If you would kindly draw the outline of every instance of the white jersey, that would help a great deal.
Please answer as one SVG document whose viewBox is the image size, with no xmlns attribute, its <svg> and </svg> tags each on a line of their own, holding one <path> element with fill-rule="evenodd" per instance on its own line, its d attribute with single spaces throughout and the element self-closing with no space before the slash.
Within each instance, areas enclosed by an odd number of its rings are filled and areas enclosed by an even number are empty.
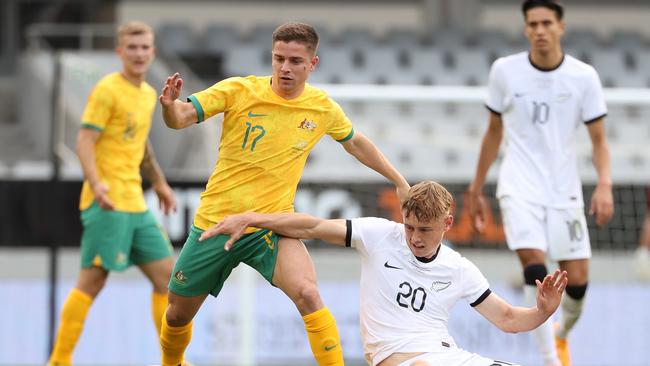
<svg viewBox="0 0 650 366">
<path fill-rule="evenodd" d="M 488 282 L 475 265 L 455 251 L 443 245 L 431 262 L 423 263 L 416 259 L 407 245 L 403 224 L 373 217 L 348 220 L 348 244 L 356 248 L 361 257 L 360 302 L 360 328 L 366 359 L 374 366 L 394 353 L 434 352 L 444 347 L 457 347 L 448 332 L 448 321 L 450 309 L 460 298 L 473 306 L 480 304 L 490 293 Z"/>
<path fill-rule="evenodd" d="M 486 106 L 492 111 L 501 115 L 505 132 L 505 154 L 498 180 L 497 197 L 514 196 L 545 206 L 560 208 L 583 207 L 582 189 L 577 167 L 576 146 L 577 130 L 580 126 L 597 120 L 607 114 L 600 80 L 594 68 L 566 54 L 560 65 L 552 70 L 540 70 L 530 62 L 528 51 L 497 59 L 491 68 Z"/>
</svg>

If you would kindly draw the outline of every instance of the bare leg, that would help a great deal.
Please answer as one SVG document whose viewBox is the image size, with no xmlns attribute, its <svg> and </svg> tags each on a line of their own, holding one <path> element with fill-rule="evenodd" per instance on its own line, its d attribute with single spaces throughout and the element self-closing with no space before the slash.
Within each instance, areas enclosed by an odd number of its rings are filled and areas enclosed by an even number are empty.
<svg viewBox="0 0 650 366">
<path fill-rule="evenodd" d="M 303 317 L 311 348 L 315 358 L 320 366 L 344 366 L 339 334 L 334 317 L 324 305 L 317 288 L 315 270 L 310 257 L 303 243 L 297 239 L 281 238 L 278 243 L 278 255 L 273 278 L 273 283 L 283 291 L 292 300 Z"/>
<path fill-rule="evenodd" d="M 144 264 L 138 266 L 139 268 L 152 284 L 154 292 L 164 294 L 168 293 L 167 287 L 173 267 L 173 261 L 171 257 Z"/>
<path fill-rule="evenodd" d="M 152 318 L 154 322 L 154 326 L 159 337 L 162 326 L 162 318 L 166 311 L 168 304 L 167 285 L 171 276 L 173 265 L 173 261 L 171 257 L 140 265 L 139 268 L 152 284 L 153 290 L 151 298 L 151 310 Z"/>
<path fill-rule="evenodd" d="M 93 299 L 96 297 L 103 288 L 110 273 L 101 267 L 91 267 L 87 268 L 81 268 L 77 281 L 75 288 L 88 295 Z"/>
<path fill-rule="evenodd" d="M 303 243 L 297 239 L 281 238 L 278 244 L 278 256 L 273 277 L 273 284 L 279 288 L 293 301 L 301 315 L 305 316 L 323 308 L 324 304 L 318 292 L 315 269 L 312 261 Z"/>
<path fill-rule="evenodd" d="M 190 342 L 192 334 L 192 325 L 191 321 L 196 314 L 208 293 L 191 297 L 184 297 L 169 291 L 169 304 L 165 315 L 162 322 L 160 338 L 162 357 L 162 366 L 176 366 L 184 363 L 184 352 Z"/>
</svg>

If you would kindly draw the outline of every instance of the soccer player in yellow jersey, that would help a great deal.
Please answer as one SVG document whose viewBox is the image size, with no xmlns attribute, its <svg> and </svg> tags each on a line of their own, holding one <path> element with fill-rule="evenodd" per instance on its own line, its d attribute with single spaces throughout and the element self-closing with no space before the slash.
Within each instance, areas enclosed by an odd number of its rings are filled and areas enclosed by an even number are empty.
<svg viewBox="0 0 650 366">
<path fill-rule="evenodd" d="M 110 74 L 99 81 L 88 99 L 77 141 L 77 151 L 85 177 L 81 194 L 80 205 L 83 232 L 81 244 L 81 268 L 76 285 L 64 303 L 55 345 L 48 365 L 71 365 L 73 350 L 81 333 L 86 315 L 94 299 L 103 287 L 110 271 L 121 271 L 133 264 L 137 265 L 153 285 L 152 312 L 156 332 L 160 331 L 162 318 L 167 305 L 167 285 L 173 266 L 171 245 L 153 216 L 147 209 L 142 191 L 140 169 L 144 173 L 158 196 L 162 210 L 167 213 L 176 209 L 175 197 L 159 167 L 150 144 L 147 140 L 156 103 L 156 91 L 143 80 L 154 58 L 154 34 L 149 26 L 140 22 L 131 22 L 119 27 L 116 52 L 123 64 L 123 71 Z"/>
<path fill-rule="evenodd" d="M 189 97 L 187 102 L 178 101 L 183 82 L 178 74 L 168 77 L 160 97 L 165 123 L 173 129 L 185 128 L 219 113 L 224 113 L 223 129 L 219 150 L 219 159 L 203 193 L 191 232 L 182 250 L 170 281 L 169 304 L 161 331 L 162 363 L 166 366 L 182 364 L 184 352 L 191 339 L 191 321 L 209 293 L 216 297 L 230 272 L 241 262 L 253 267 L 273 285 L 281 289 L 295 304 L 303 318 L 313 354 L 319 365 L 344 365 L 335 319 L 323 303 L 318 292 L 314 267 L 304 245 L 298 240 L 279 236 L 269 230 L 251 229 L 227 252 L 223 246 L 229 237 L 223 235 L 198 243 L 198 236 L 228 215 L 249 211 L 273 212 L 292 212 L 296 189 L 309 152 L 325 133 L 340 142 L 347 152 L 394 183 L 399 197 L 405 197 L 409 188 L 408 184 L 371 141 L 353 129 L 351 123 L 339 106 L 322 91 L 305 83 L 317 64 L 318 35 L 310 25 L 290 22 L 281 26 L 273 33 L 272 64 L 273 75 L 264 77 L 252 76 L 227 79 Z"/>
</svg>

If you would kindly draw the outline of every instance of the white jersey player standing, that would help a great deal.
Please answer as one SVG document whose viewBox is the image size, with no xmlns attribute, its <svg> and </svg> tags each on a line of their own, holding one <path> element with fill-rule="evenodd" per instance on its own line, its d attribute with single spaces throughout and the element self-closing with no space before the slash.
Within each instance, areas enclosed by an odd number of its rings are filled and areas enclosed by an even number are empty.
<svg viewBox="0 0 650 366">
<path fill-rule="evenodd" d="M 597 226 L 609 222 L 613 212 L 612 186 L 608 145 L 605 137 L 604 118 L 607 111 L 599 78 L 594 68 L 562 52 L 560 40 L 564 32 L 563 9 L 557 2 L 546 0 L 527 0 L 522 7 L 525 23 L 525 34 L 530 44 L 530 51 L 501 58 L 495 61 L 490 73 L 486 106 L 490 111 L 489 127 L 484 137 L 475 177 L 468 190 L 467 201 L 475 228 L 481 231 L 484 226 L 485 201 L 481 193 L 487 172 L 497 156 L 502 137 L 505 131 L 505 153 L 498 180 L 497 193 L 509 248 L 516 251 L 522 265 L 525 279 L 524 296 L 527 306 L 535 302 L 535 281 L 546 276 L 545 256 L 558 261 L 561 269 L 568 272 L 567 296 L 563 301 L 561 318 L 555 334 L 550 320 L 536 330 L 534 338 L 547 366 L 571 365 L 566 337 L 580 315 L 588 280 L 588 263 L 591 251 L 583 205 L 582 188 L 577 169 L 576 136 L 579 128 L 586 124 L 592 144 L 593 163 L 597 171 L 598 181 L 592 196 L 589 212 L 595 216 Z"/>
<path fill-rule="evenodd" d="M 325 220 L 302 214 L 289 213 L 269 214 L 247 213 L 227 217 L 202 235 L 201 240 L 215 235 L 230 234 L 231 238 L 224 244 L 228 250 L 249 226 L 269 229 L 283 236 L 306 239 L 319 238 L 335 244 L 355 247 L 361 256 L 360 307 L 361 332 L 365 356 L 371 366 L 431 366 L 435 365 L 458 366 L 499 366 L 513 364 L 480 356 L 457 347 L 447 328 L 450 309 L 458 300 L 463 300 L 503 331 L 518 332 L 531 330 L 543 323 L 558 307 L 567 281 L 567 274 L 559 270 L 537 282 L 537 303 L 531 308 L 513 307 L 490 290 L 487 281 L 475 265 L 450 248 L 441 244 L 444 233 L 452 227 L 453 217 L 450 213 L 453 200 L 451 194 L 440 184 L 428 181 L 417 184 L 410 189 L 406 200 L 402 205 L 404 224 L 370 217 L 347 220 Z"/>
</svg>

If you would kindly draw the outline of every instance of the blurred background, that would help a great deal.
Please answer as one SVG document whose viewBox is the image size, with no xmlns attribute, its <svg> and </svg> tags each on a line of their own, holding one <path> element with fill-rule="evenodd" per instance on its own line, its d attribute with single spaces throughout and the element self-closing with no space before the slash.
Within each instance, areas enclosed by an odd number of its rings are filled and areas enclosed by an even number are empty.
<svg viewBox="0 0 650 366">
<path fill-rule="evenodd" d="M 429 178 L 444 183 L 455 196 L 456 225 L 447 238 L 449 243 L 479 266 L 495 291 L 513 303 L 521 303 L 521 270 L 517 258 L 506 249 L 498 208 L 493 198 L 498 163 L 491 168 L 486 194 L 491 197 L 493 210 L 487 231 L 481 236 L 472 232 L 462 196 L 474 172 L 488 115 L 483 105 L 489 66 L 498 57 L 527 49 L 519 0 L 333 0 L 203 1 L 3 0 L 0 4 L 0 300 L 0 365 L 44 364 L 48 354 L 61 303 L 73 284 L 79 268 L 78 249 L 81 230 L 77 208 L 82 176 L 75 152 L 75 140 L 87 95 L 98 78 L 122 67 L 114 52 L 116 26 L 128 20 L 144 20 L 156 29 L 157 59 L 147 79 L 158 91 L 167 76 L 179 71 L 185 80 L 184 96 L 233 75 L 270 74 L 271 32 L 285 21 L 305 21 L 315 26 L 321 38 L 320 63 L 309 81 L 326 90 L 344 108 L 357 130 L 369 136 L 412 183 Z M 650 366 L 650 286 L 635 274 L 633 257 L 646 210 L 646 186 L 650 184 L 650 2 L 646 0 L 565 0 L 567 31 L 563 44 L 566 52 L 595 66 L 605 87 L 609 111 L 606 123 L 612 159 L 616 215 L 606 227 L 598 228 L 588 219 L 594 254 L 590 289 L 584 315 L 571 335 L 574 366 Z M 217 300 L 209 299 L 197 317 L 187 359 L 199 365 L 314 365 L 300 316 L 290 301 L 253 271 L 239 266 Z M 155 334 L 149 314 L 149 285 L 136 269 L 112 276 L 92 308 L 74 357 L 78 365 L 142 365 L 160 362 Z M 379 216 L 399 220 L 398 201 L 392 189 L 380 176 L 359 164 L 330 139 L 325 137 L 310 155 L 296 199 L 297 210 L 323 217 Z M 183 244 L 202 190 L 216 160 L 221 121 L 218 117 L 184 131 L 167 130 L 157 109 L 150 137 L 161 166 L 177 193 L 179 212 L 167 218 L 156 212 L 175 245 Z M 338 321 L 345 357 L 350 365 L 364 365 L 358 326 L 358 258 L 352 250 L 330 248 L 326 243 L 309 243 L 324 299 Z M 505 335 L 461 303 L 455 308 L 450 325 L 458 345 L 474 352 L 527 365 L 541 365 L 529 334 Z M 591 145 L 584 127 L 577 146 L 585 197 L 589 199 L 596 177 L 591 161 Z M 154 193 L 146 191 L 150 209 L 158 208 Z"/>
</svg>

